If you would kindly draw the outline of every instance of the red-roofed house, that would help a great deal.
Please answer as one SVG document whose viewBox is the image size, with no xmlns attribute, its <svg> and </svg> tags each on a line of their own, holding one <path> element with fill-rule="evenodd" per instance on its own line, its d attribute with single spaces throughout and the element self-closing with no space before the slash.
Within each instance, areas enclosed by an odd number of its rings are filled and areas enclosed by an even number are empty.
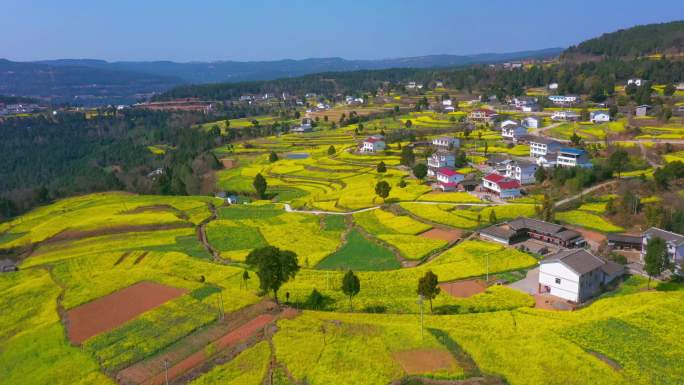
<svg viewBox="0 0 684 385">
<path fill-rule="evenodd" d="M 444 191 L 451 191 L 455 190 L 458 183 L 462 181 L 465 177 L 464 175 L 451 168 L 445 167 L 438 170 L 436 174 L 438 182 L 437 186 Z"/>
<path fill-rule="evenodd" d="M 361 146 L 361 152 L 376 152 L 384 150 L 386 146 L 385 142 L 383 137 L 379 135 L 375 135 L 365 139 Z"/>
<path fill-rule="evenodd" d="M 488 123 L 498 116 L 494 110 L 488 109 L 475 109 L 469 113 L 468 118 L 472 121 Z"/>
<path fill-rule="evenodd" d="M 520 182 L 497 173 L 491 173 L 482 178 L 482 184 L 484 188 L 495 193 L 504 199 L 518 197 L 520 196 Z"/>
</svg>

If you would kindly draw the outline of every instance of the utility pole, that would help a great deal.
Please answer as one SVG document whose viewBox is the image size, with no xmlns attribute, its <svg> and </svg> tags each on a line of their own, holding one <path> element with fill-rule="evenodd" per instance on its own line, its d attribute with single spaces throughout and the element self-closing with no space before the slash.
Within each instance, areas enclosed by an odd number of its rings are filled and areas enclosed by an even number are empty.
<svg viewBox="0 0 684 385">
<path fill-rule="evenodd" d="M 169 384 L 168 371 L 169 366 L 169 362 L 168 358 L 165 358 L 164 360 L 165 378 L 165 385 L 167 385 Z"/>
<path fill-rule="evenodd" d="M 224 302 L 222 298 L 222 291 L 219 291 L 220 309 L 220 317 L 222 321 L 224 318 L 225 313 L 224 310 Z"/>
<path fill-rule="evenodd" d="M 423 306 L 424 298 L 422 294 L 420 294 L 419 297 L 418 301 L 416 303 L 420 305 L 420 323 L 421 335 L 421 339 L 424 339 L 424 330 L 423 311 Z"/>
</svg>

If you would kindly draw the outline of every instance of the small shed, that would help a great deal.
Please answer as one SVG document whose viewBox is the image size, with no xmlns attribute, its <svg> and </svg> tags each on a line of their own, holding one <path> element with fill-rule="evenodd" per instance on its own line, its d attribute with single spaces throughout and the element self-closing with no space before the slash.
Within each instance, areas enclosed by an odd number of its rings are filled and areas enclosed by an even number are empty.
<svg viewBox="0 0 684 385">
<path fill-rule="evenodd" d="M 642 244 L 642 236 L 638 235 L 620 234 L 607 234 L 607 241 L 609 246 L 614 249 L 627 250 L 641 250 Z"/>
</svg>

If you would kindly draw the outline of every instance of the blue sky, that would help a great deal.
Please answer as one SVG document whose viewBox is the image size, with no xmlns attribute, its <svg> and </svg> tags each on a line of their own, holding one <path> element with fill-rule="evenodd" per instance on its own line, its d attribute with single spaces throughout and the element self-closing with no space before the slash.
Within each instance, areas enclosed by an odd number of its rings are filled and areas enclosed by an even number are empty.
<svg viewBox="0 0 684 385">
<path fill-rule="evenodd" d="M 470 54 L 490 52 L 505 52 L 567 46 L 600 34 L 633 25 L 684 19 L 684 7 L 681 0 L 653 0 L 648 2 L 627 0 L 561 1 L 490 0 L 486 1 L 392 0 L 291 0 L 287 1 L 179 0 L 3 0 L 0 11 L 0 57 L 15 60 L 31 60 L 65 58 L 92 58 L 110 60 L 165 60 L 188 61 L 229 60 L 272 60 L 285 58 L 340 57 L 351 59 L 369 59 L 437 54 Z"/>
</svg>

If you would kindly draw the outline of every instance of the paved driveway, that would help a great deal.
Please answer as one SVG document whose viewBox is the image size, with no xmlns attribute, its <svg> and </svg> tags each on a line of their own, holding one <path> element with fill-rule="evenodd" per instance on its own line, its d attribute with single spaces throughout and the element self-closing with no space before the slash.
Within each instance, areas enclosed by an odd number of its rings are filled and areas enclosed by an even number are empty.
<svg viewBox="0 0 684 385">
<path fill-rule="evenodd" d="M 529 294 L 534 295 L 537 293 L 539 278 L 539 266 L 527 272 L 526 278 L 515 282 L 508 285 L 509 287 L 520 291 Z"/>
</svg>

